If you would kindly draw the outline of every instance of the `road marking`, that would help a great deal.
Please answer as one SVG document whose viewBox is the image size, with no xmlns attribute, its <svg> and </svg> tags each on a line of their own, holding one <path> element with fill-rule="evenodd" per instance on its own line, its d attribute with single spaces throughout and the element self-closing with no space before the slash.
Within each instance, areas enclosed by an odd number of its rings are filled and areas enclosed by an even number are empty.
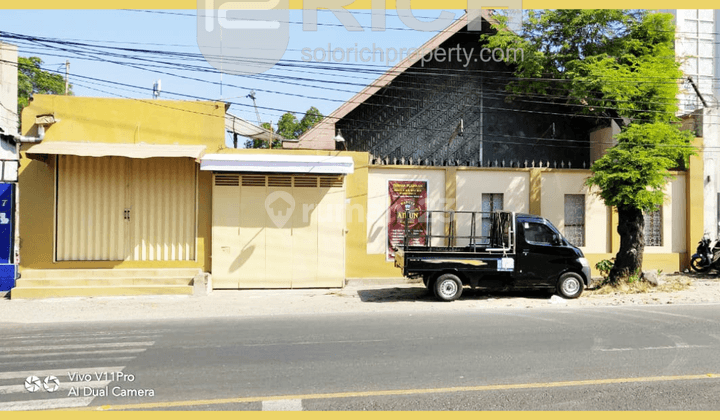
<svg viewBox="0 0 720 420">
<path fill-rule="evenodd" d="M 154 344 L 154 340 L 149 342 L 139 342 L 117 343 L 78 344 L 69 345 L 47 346 L 14 347 L 8 347 L 0 348 L 0 352 L 8 353 L 11 352 L 38 351 L 47 351 L 67 349 L 75 349 L 102 348 L 125 347 L 129 347 L 150 346 Z"/>
<path fill-rule="evenodd" d="M 271 343 L 263 343 L 243 344 L 242 347 L 250 347 L 273 346 L 278 346 L 285 345 L 289 346 L 294 345 L 324 345 L 331 344 L 366 343 L 385 342 L 392 341 L 392 339 L 371 339 L 369 340 L 349 340 L 327 341 L 317 341 L 293 342 Z"/>
<path fill-rule="evenodd" d="M 30 376 L 40 374 L 44 376 L 49 376 L 51 375 L 61 377 L 61 376 L 66 377 L 68 373 L 91 374 L 102 372 L 117 372 L 121 371 L 126 367 L 122 366 L 117 367 L 97 367 L 89 368 L 44 370 L 38 369 L 30 371 L 0 372 L 0 380 L 7 379 L 13 379 L 20 378 L 24 379 Z"/>
<path fill-rule="evenodd" d="M 108 381 L 89 381 L 67 382 L 61 382 L 59 389 L 56 392 L 62 393 L 63 390 L 69 392 L 69 388 L 74 387 L 80 387 L 103 388 L 109 385 L 112 381 L 106 380 Z M 28 392 L 23 383 L 19 385 L 14 385 L 0 386 L 0 395 L 4 395 L 16 393 L 20 393 L 27 394 Z"/>
<path fill-rule="evenodd" d="M 631 348 L 618 348 L 600 349 L 596 349 L 596 351 L 612 352 L 627 351 L 633 351 L 656 350 L 681 349 L 700 348 L 710 347 L 711 346 L 703 345 L 676 345 L 674 346 L 663 346 L 653 347 Z"/>
<path fill-rule="evenodd" d="M 49 399 L 29 401 L 21 401 L 0 403 L 0 411 L 16 411 L 39 410 L 43 410 L 65 408 L 74 408 L 85 407 L 96 397 L 80 397 L 76 398 L 67 398 Z"/>
<path fill-rule="evenodd" d="M 74 363 L 86 363 L 90 359 L 93 363 L 100 362 L 116 363 L 134 360 L 137 356 L 130 356 L 126 357 L 96 357 L 77 359 L 44 359 L 40 360 L 24 361 L 25 364 L 32 364 L 33 366 L 43 364 Z M 17 366 L 19 361 L 14 361 L 12 362 L 1 362 L 0 367 L 9 366 Z"/>
<path fill-rule="evenodd" d="M 262 401 L 262 411 L 302 411 L 302 401 L 299 399 L 290 399 L 288 400 L 276 400 Z"/>
<path fill-rule="evenodd" d="M 441 388 L 419 389 L 406 389 L 333 393 L 250 397 L 245 397 L 218 399 L 158 402 L 118 405 L 108 405 L 93 407 L 84 407 L 80 410 L 94 410 L 98 411 L 134 409 L 172 408 L 202 405 L 212 405 L 261 402 L 283 400 L 331 399 L 402 395 L 413 395 L 442 393 L 475 392 L 520 389 L 547 388 L 632 383 L 714 379 L 720 378 L 720 374 L 709 373 L 696 375 L 623 378 L 536 383 L 493 385 Z"/>
<path fill-rule="evenodd" d="M 718 323 L 720 322 L 716 320 L 688 315 L 669 313 L 670 312 L 656 311 L 646 309 L 624 308 L 627 310 L 635 312 L 649 313 L 662 315 L 678 317 L 690 319 L 703 322 Z"/>
<path fill-rule="evenodd" d="M 119 349 L 115 350 L 111 349 L 106 350 L 86 351 L 74 351 L 70 353 L 59 352 L 53 353 L 43 353 L 42 356 L 45 357 L 51 356 L 72 355 L 84 355 L 99 354 L 122 353 L 140 353 L 148 350 L 146 347 L 141 349 Z M 37 354 L 18 354 L 6 355 L 0 354 L 0 359 L 7 359 L 28 358 L 37 357 Z"/>
<path fill-rule="evenodd" d="M 83 336 L 79 336 L 71 338 L 41 338 L 6 340 L 4 341 L 16 341 L 19 343 L 23 343 L 42 342 L 46 343 L 50 341 L 54 343 L 67 342 L 97 341 L 118 340 L 151 340 L 157 338 L 157 335 L 137 335 L 125 336 L 119 335 L 117 336 L 87 337 Z"/>
<path fill-rule="evenodd" d="M 8 336 L 3 338 L 9 340 L 42 339 L 57 339 L 62 337 L 79 338 L 100 338 L 104 336 L 119 338 L 123 338 L 128 336 L 137 335 L 145 336 L 150 335 L 158 335 L 165 332 L 172 332 L 172 330 L 156 330 L 150 331 L 130 330 L 116 333 L 112 332 L 82 332 L 82 331 L 75 333 L 43 333 L 33 334 L 29 333 L 24 335 Z"/>
</svg>

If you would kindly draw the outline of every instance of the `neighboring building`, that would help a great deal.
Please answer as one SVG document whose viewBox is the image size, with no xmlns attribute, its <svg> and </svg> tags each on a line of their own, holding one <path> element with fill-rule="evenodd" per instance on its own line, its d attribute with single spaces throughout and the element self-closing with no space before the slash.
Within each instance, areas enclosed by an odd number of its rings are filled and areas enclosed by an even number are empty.
<svg viewBox="0 0 720 420">
<path fill-rule="evenodd" d="M 466 19 L 460 18 L 417 50 L 436 53 L 430 55 L 412 54 L 384 74 L 298 139 L 284 141 L 284 148 L 336 149 L 334 138 L 340 133 L 344 141 L 339 150 L 370 152 L 375 162 L 420 164 L 431 166 L 516 167 L 542 166 L 588 168 L 590 164 L 590 132 L 599 125 L 609 125 L 609 120 L 598 121 L 595 117 L 568 115 L 577 110 L 535 98 L 520 97 L 510 101 L 505 86 L 513 66 L 492 59 L 492 54 L 500 55 L 485 49 L 479 41 L 481 34 L 490 32 L 493 19 L 488 10 L 483 10 L 482 32 L 467 30 Z M 523 59 L 525 52 L 518 49 L 509 49 L 501 53 L 517 63 Z"/>
<path fill-rule="evenodd" d="M 18 84 L 17 47 L 0 41 L 0 294 L 7 292 L 15 285 L 16 269 L 18 258 L 16 242 L 16 217 L 15 210 L 16 204 L 19 157 L 16 142 L 18 124 L 17 111 L 17 102 Z"/>
<path fill-rule="evenodd" d="M 681 84 L 681 92 L 678 98 L 679 102 L 680 114 L 685 119 L 688 128 L 694 130 L 697 136 L 703 138 L 702 153 L 704 164 L 704 231 L 715 238 L 720 237 L 720 127 L 720 47 L 720 10 L 706 9 L 669 9 L 661 11 L 673 14 L 676 27 L 675 52 L 685 76 Z M 696 84 L 694 88 L 688 77 Z"/>
</svg>

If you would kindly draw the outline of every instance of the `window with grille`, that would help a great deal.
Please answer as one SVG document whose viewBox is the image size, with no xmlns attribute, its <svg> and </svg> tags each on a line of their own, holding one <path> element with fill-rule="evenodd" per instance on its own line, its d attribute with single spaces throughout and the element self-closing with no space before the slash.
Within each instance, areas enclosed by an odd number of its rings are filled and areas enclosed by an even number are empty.
<svg viewBox="0 0 720 420">
<path fill-rule="evenodd" d="M 659 209 L 651 212 L 644 212 L 644 228 L 645 246 L 663 246 L 662 229 L 662 210 L 660 207 Z"/>
<path fill-rule="evenodd" d="M 585 195 L 581 194 L 565 194 L 564 213 L 564 234 L 567 240 L 572 244 L 579 247 L 585 246 Z"/>
<path fill-rule="evenodd" d="M 491 221 L 489 212 L 499 211 L 503 210 L 503 193 L 489 193 L 487 194 L 482 194 L 482 212 L 484 213 L 482 219 L 482 237 L 479 243 L 482 244 L 489 244 L 489 239 L 491 227 Z"/>
</svg>

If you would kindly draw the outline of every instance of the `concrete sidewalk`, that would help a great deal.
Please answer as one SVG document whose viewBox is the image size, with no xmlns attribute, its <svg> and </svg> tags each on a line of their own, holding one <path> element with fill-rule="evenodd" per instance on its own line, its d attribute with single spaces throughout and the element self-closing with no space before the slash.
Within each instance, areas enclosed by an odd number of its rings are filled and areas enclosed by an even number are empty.
<svg viewBox="0 0 720 420">
<path fill-rule="evenodd" d="M 692 286 L 686 290 L 675 292 L 654 292 L 632 295 L 590 295 L 586 292 L 579 299 L 567 300 L 546 294 L 514 293 L 491 293 L 475 291 L 466 288 L 460 300 L 451 303 L 437 301 L 421 284 L 411 283 L 368 285 L 354 282 L 342 289 L 254 290 L 216 290 L 206 296 L 154 296 L 79 298 L 61 298 L 37 300 L 0 300 L 0 318 L 4 325 L 12 323 L 39 323 L 150 320 L 218 318 L 299 314 L 375 312 L 452 311 L 468 311 L 492 308 L 537 308 L 553 306 L 574 307 L 632 305 L 720 303 L 720 281 L 715 278 L 694 278 Z"/>
</svg>

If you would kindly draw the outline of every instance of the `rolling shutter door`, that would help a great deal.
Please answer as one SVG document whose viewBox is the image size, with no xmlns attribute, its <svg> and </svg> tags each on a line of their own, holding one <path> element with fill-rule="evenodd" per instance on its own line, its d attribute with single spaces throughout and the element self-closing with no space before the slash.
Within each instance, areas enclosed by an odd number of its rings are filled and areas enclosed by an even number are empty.
<svg viewBox="0 0 720 420">
<path fill-rule="evenodd" d="M 132 159 L 121 157 L 84 157 L 59 154 L 57 183 L 56 261 L 99 261 L 103 260 L 116 261 L 128 260 L 143 261 L 187 261 L 195 259 L 195 215 L 196 165 L 192 159 L 166 158 Z"/>
<path fill-rule="evenodd" d="M 126 228 L 123 215 L 126 191 L 126 159 L 121 157 L 111 157 L 91 158 L 68 155 L 58 155 L 56 247 L 56 261 L 111 261 L 124 260 L 126 255 L 125 242 Z"/>
</svg>

